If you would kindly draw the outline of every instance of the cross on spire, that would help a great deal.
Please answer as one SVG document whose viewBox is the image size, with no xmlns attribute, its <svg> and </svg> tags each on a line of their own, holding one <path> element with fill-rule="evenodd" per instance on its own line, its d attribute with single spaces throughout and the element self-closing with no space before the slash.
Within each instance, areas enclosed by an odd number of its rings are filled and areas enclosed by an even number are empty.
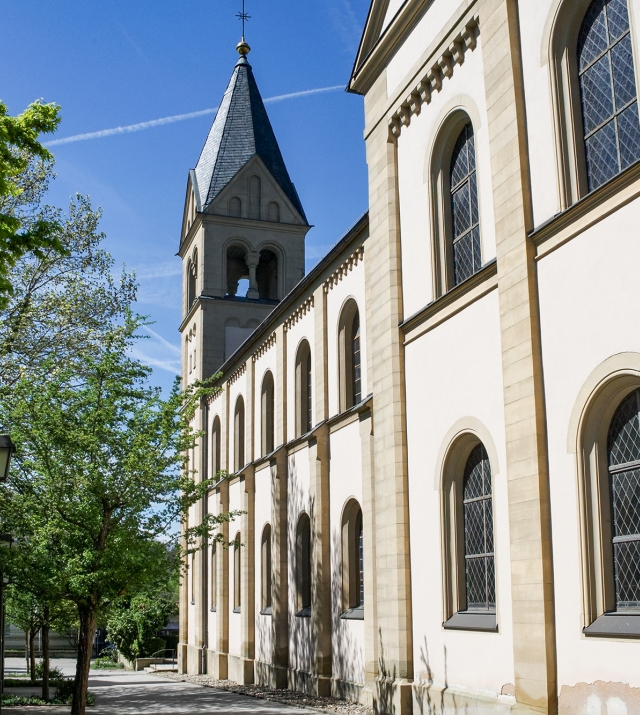
<svg viewBox="0 0 640 715">
<path fill-rule="evenodd" d="M 242 0 L 242 11 L 237 14 L 238 19 L 242 21 L 242 35 L 243 41 L 245 36 L 245 25 L 252 17 L 245 12 L 245 0 Z"/>
</svg>

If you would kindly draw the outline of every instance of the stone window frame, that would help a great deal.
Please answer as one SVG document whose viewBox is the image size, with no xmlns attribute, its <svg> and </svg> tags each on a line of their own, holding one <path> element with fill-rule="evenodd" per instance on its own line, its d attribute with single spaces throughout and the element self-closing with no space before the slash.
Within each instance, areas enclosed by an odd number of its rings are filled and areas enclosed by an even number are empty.
<svg viewBox="0 0 640 715">
<path fill-rule="evenodd" d="M 215 415 L 212 423 L 211 434 L 211 470 L 214 477 L 220 472 L 222 467 L 221 464 L 222 460 L 221 449 L 221 433 L 222 435 L 221 421 L 219 415 Z"/>
<path fill-rule="evenodd" d="M 467 417 L 458 421 L 447 433 L 437 461 L 436 488 L 441 492 L 441 535 L 443 602 L 443 629 L 454 630 L 482 631 L 496 634 L 499 630 L 499 612 L 500 606 L 498 536 L 496 506 L 496 480 L 500 473 L 497 452 L 490 433 L 479 419 Z M 478 444 L 482 444 L 488 456 L 491 469 L 496 603 L 496 612 L 466 611 L 465 550 L 463 504 L 463 481 L 465 468 L 471 452 Z"/>
<path fill-rule="evenodd" d="M 611 512 L 607 441 L 612 418 L 625 397 L 640 387 L 640 353 L 621 353 L 605 360 L 589 376 L 578 394 L 569 423 L 567 451 L 575 456 L 578 493 L 582 587 L 582 631 L 585 637 L 608 637 L 640 639 L 640 616 L 615 611 L 615 587 L 613 571 L 613 550 L 611 540 Z"/>
<path fill-rule="evenodd" d="M 210 569 L 211 567 L 210 582 L 210 612 L 217 612 L 217 556 L 218 558 L 217 549 L 218 541 L 214 539 L 211 546 Z"/>
<path fill-rule="evenodd" d="M 295 589 L 296 617 L 310 617 L 311 613 L 312 585 L 311 581 L 312 559 L 311 548 L 311 523 L 310 516 L 306 511 L 302 511 L 299 515 L 296 525 L 295 536 Z"/>
<path fill-rule="evenodd" d="M 272 528 L 270 523 L 266 523 L 262 530 L 260 555 L 261 553 L 261 615 L 272 615 L 272 589 L 273 575 L 272 552 Z"/>
<path fill-rule="evenodd" d="M 196 556 L 195 552 L 192 552 L 190 562 L 190 590 L 191 594 L 190 601 L 191 605 L 195 605 L 196 601 L 195 593 L 196 591 L 195 568 L 196 564 Z"/>
<path fill-rule="evenodd" d="M 363 513 L 359 502 L 354 498 L 350 498 L 345 505 L 342 515 L 341 524 L 341 618 L 345 619 L 364 620 L 364 601 L 361 596 L 361 585 L 363 581 L 363 575 L 360 562 L 360 533 L 363 529 Z"/>
<path fill-rule="evenodd" d="M 241 533 L 239 530 L 234 538 L 233 569 L 233 613 L 240 613 L 242 604 L 242 578 L 241 537 Z"/>
<path fill-rule="evenodd" d="M 246 464 L 245 457 L 245 424 L 246 420 L 245 411 L 245 403 L 243 395 L 239 394 L 236 399 L 234 411 L 234 472 L 236 473 L 242 470 Z"/>
<path fill-rule="evenodd" d="M 559 211 L 565 210 L 589 194 L 578 66 L 577 61 L 578 36 L 585 16 L 593 0 L 556 0 L 545 29 L 543 44 L 542 61 L 547 62 L 549 67 L 559 194 Z M 635 29 L 633 3 L 627 0 L 630 23 L 630 32 L 637 90 L 640 91 L 639 81 L 638 46 Z"/>
<path fill-rule="evenodd" d="M 467 124 L 471 123 L 475 139 L 475 156 L 481 252 L 483 256 L 483 230 L 482 191 L 480 179 L 481 170 L 477 145 L 479 124 L 478 114 L 474 105 L 458 100 L 452 108 L 447 111 L 436 133 L 429 156 L 429 173 L 428 180 L 430 188 L 431 240 L 433 292 L 434 301 L 456 287 L 453 262 L 452 207 L 450 185 L 450 174 L 451 160 L 456 143 L 462 131 Z"/>
<path fill-rule="evenodd" d="M 275 448 L 275 383 L 273 372 L 268 368 L 263 375 L 260 394 L 261 396 L 261 431 L 260 435 L 261 439 L 261 456 L 264 457 L 273 452 Z"/>
<path fill-rule="evenodd" d="M 185 313 L 188 314 L 191 310 L 197 298 L 198 266 L 198 251 L 196 247 L 187 263 L 186 282 L 186 288 L 187 304 Z"/>
<path fill-rule="evenodd" d="M 299 438 L 311 431 L 313 427 L 313 415 L 312 411 L 313 393 L 313 365 L 311 349 L 308 339 L 303 338 L 300 342 L 296 351 L 295 366 L 295 437 Z"/>
<path fill-rule="evenodd" d="M 352 345 L 353 341 L 353 327 L 356 314 L 360 319 L 360 365 L 362 371 L 362 359 L 363 349 L 361 315 L 357 301 L 352 296 L 345 301 L 341 310 L 338 325 L 338 369 L 339 411 L 343 412 L 355 406 L 354 389 L 354 366 Z"/>
</svg>

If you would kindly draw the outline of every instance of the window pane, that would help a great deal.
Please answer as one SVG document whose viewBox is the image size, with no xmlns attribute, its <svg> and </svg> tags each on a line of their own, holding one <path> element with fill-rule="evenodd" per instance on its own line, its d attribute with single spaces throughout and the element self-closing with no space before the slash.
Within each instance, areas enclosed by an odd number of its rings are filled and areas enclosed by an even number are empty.
<svg viewBox="0 0 640 715">
<path fill-rule="evenodd" d="M 465 535 L 466 555 L 482 555 L 486 553 L 485 546 L 485 524 L 483 500 L 471 502 L 465 505 Z"/>
<path fill-rule="evenodd" d="M 467 605 L 468 609 L 472 609 L 487 608 L 487 563 L 485 558 L 474 558 L 467 560 L 466 565 L 467 597 Z"/>
<path fill-rule="evenodd" d="M 619 115 L 618 120 L 618 132 L 620 147 L 621 168 L 623 169 L 640 159 L 640 122 L 638 116 L 638 106 L 636 101 L 632 105 Z"/>
<path fill-rule="evenodd" d="M 614 545 L 614 551 L 616 594 L 616 602 L 618 610 L 625 610 L 632 609 L 637 611 L 640 607 L 640 541 L 632 541 Z"/>
<path fill-rule="evenodd" d="M 465 182 L 452 196 L 453 220 L 453 235 L 454 239 L 461 235 L 470 228 L 471 224 L 470 218 L 471 214 L 470 187 L 469 182 Z"/>
<path fill-rule="evenodd" d="M 611 54 L 612 60 L 616 109 L 620 110 L 636 97 L 636 91 L 632 52 L 630 35 L 627 34 L 617 45 L 613 47 Z"/>
<path fill-rule="evenodd" d="M 580 32 L 578 46 L 579 64 L 581 71 L 608 47 L 608 43 L 605 14 L 604 9 L 604 0 L 596 0 L 590 7 L 586 15 Z"/>
<path fill-rule="evenodd" d="M 613 121 L 599 130 L 586 141 L 586 150 L 588 171 L 589 189 L 594 190 L 613 177 L 619 172 L 618 158 L 615 125 Z"/>
<path fill-rule="evenodd" d="M 614 538 L 633 536 L 640 534 L 640 471 L 638 469 L 612 475 L 613 510 L 614 518 Z"/>
<path fill-rule="evenodd" d="M 469 174 L 469 165 L 467 143 L 467 133 L 466 128 L 461 133 L 457 141 L 453 151 L 451 165 L 451 188 L 455 187 Z"/>
<path fill-rule="evenodd" d="M 607 4 L 607 11 L 609 35 L 610 41 L 613 42 L 621 36 L 629 29 L 629 20 L 626 0 L 610 0 Z"/>
<path fill-rule="evenodd" d="M 585 133 L 588 134 L 613 115 L 614 109 L 611 88 L 612 84 L 610 60 L 609 54 L 607 54 L 584 73 L 581 79 L 581 90 L 584 124 Z"/>
<path fill-rule="evenodd" d="M 453 244 L 454 278 L 456 286 L 457 285 L 470 277 L 473 273 L 473 251 L 471 234 L 468 234 Z"/>
<path fill-rule="evenodd" d="M 639 406 L 638 399 L 640 391 L 633 391 L 621 404 L 615 414 L 610 427 L 608 441 L 609 465 L 614 466 L 640 460 L 640 431 Z"/>
</svg>

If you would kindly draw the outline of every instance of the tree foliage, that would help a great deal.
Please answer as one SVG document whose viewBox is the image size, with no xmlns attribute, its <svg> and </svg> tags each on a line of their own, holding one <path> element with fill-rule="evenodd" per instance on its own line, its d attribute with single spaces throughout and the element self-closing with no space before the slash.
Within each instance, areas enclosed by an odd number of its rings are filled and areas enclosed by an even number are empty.
<svg viewBox="0 0 640 715">
<path fill-rule="evenodd" d="M 12 291 L 11 271 L 22 257 L 29 253 L 42 257 L 46 251 L 63 251 L 58 235 L 58 224 L 42 215 L 24 226 L 21 216 L 12 208 L 24 197 L 25 189 L 24 181 L 25 172 L 35 158 L 46 163 L 51 157 L 49 151 L 39 142 L 40 134 L 54 132 L 60 121 L 60 113 L 58 105 L 33 102 L 23 113 L 16 117 L 9 116 L 6 105 L 0 102 L 0 306 L 4 305 Z"/>
</svg>

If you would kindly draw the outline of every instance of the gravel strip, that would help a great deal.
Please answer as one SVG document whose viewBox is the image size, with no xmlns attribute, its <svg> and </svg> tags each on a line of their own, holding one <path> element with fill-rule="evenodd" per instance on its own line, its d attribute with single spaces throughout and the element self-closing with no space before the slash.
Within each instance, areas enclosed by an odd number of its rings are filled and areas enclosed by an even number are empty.
<svg viewBox="0 0 640 715">
<path fill-rule="evenodd" d="M 357 703 L 353 703 L 331 697 L 316 697 L 304 694 L 300 692 L 288 690 L 274 690 L 258 685 L 240 685 L 228 680 L 217 680 L 207 675 L 179 675 L 175 673 L 166 673 L 160 672 L 154 674 L 170 679 L 223 690 L 246 696 L 259 698 L 291 706 L 303 708 L 312 708 L 321 712 L 332 713 L 338 713 L 342 715 L 373 715 L 374 710 Z"/>
</svg>

